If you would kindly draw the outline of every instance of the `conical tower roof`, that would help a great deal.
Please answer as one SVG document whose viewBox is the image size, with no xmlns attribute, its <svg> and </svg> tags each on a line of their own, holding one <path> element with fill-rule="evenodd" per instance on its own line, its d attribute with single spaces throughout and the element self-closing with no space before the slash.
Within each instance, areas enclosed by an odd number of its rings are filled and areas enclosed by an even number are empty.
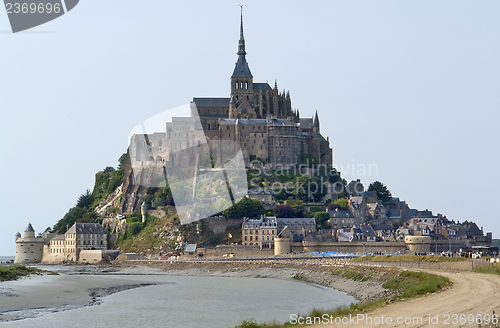
<svg viewBox="0 0 500 328">
<path fill-rule="evenodd" d="M 30 222 L 24 232 L 35 232 Z"/>
<path fill-rule="evenodd" d="M 244 37 L 243 28 L 242 7 L 241 9 L 240 35 L 238 43 L 238 59 L 236 63 L 235 68 L 233 72 L 232 77 L 253 77 L 249 68 L 248 64 L 246 60 L 245 40 Z"/>
</svg>

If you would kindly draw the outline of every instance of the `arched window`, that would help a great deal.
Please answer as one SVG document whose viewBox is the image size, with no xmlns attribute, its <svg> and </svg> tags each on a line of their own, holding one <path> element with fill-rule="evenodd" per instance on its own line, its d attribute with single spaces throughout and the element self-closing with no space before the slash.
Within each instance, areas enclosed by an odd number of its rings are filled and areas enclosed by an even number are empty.
<svg viewBox="0 0 500 328">
<path fill-rule="evenodd" d="M 235 84 L 235 88 L 238 89 L 239 88 L 239 84 L 237 81 Z"/>
<path fill-rule="evenodd" d="M 250 88 L 248 86 L 248 82 L 246 82 L 246 89 Z"/>
</svg>

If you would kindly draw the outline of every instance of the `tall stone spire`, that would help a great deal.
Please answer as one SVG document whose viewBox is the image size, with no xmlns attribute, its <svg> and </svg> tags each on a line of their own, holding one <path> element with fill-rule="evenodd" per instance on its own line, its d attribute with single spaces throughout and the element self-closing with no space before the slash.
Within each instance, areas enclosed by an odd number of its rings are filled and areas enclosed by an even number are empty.
<svg viewBox="0 0 500 328">
<path fill-rule="evenodd" d="M 238 45 L 238 52 L 237 54 L 241 56 L 241 55 L 245 56 L 246 55 L 245 46 L 245 42 L 243 28 L 243 22 L 242 11 L 243 7 L 244 6 L 240 5 L 241 9 L 241 14 L 240 31 L 240 35 Z"/>
<path fill-rule="evenodd" d="M 253 77 L 251 73 L 245 56 L 246 56 L 245 42 L 243 30 L 242 5 L 241 7 L 241 14 L 240 31 L 240 35 L 238 43 L 238 58 L 232 77 Z"/>
</svg>

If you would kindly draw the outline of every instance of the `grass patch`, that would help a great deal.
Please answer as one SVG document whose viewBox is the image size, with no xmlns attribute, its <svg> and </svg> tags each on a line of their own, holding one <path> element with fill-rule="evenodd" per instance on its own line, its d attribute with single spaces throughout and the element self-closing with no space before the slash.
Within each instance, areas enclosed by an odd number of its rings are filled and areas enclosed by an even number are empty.
<svg viewBox="0 0 500 328">
<path fill-rule="evenodd" d="M 372 256 L 364 256 L 358 257 L 353 259 L 354 262 L 364 262 L 362 261 L 371 262 L 458 262 L 466 260 L 462 257 L 447 257 L 435 255 L 416 255 L 418 256 L 410 255 L 378 255 Z"/>
<path fill-rule="evenodd" d="M 352 304 L 348 306 L 341 306 L 330 310 L 314 309 L 307 315 L 299 315 L 299 317 L 303 317 L 305 324 L 293 324 L 290 322 L 280 324 L 276 322 L 266 323 L 257 323 L 254 319 L 246 320 L 234 328 L 273 328 L 302 327 L 321 322 L 322 316 L 326 314 L 329 318 L 344 317 L 351 315 L 355 316 L 358 314 L 382 307 L 387 301 L 396 301 L 407 298 L 414 298 L 429 293 L 433 293 L 438 291 L 449 284 L 449 279 L 441 276 L 422 272 L 404 271 L 397 277 L 388 279 L 383 287 L 388 289 L 401 290 L 399 294 L 390 298 L 384 298 L 376 300 L 368 300 Z M 351 271 L 343 272 L 340 270 L 336 270 L 331 273 L 338 276 L 350 275 L 355 279 L 365 275 Z M 298 279 L 296 275 L 295 279 L 306 280 L 304 279 Z M 308 322 L 306 318 L 310 318 Z"/>
<path fill-rule="evenodd" d="M 15 280 L 22 276 L 27 276 L 33 274 L 40 274 L 47 271 L 34 268 L 26 267 L 22 265 L 13 265 L 11 266 L 0 266 L 0 281 L 4 281 Z"/>
<path fill-rule="evenodd" d="M 351 279 L 355 281 L 365 282 L 371 279 L 373 275 L 369 274 L 365 275 L 365 274 L 360 272 L 354 271 L 350 271 L 334 270 L 331 274 L 335 276 L 340 276 L 347 279 Z M 313 283 L 315 282 L 310 280 L 305 276 L 302 274 L 304 273 L 298 273 L 293 276 L 293 279 L 302 281 L 307 282 Z"/>
<path fill-rule="evenodd" d="M 475 272 L 481 273 L 492 274 L 499 274 L 500 276 L 500 263 L 488 263 L 477 266 L 475 269 Z"/>
<path fill-rule="evenodd" d="M 449 279 L 445 277 L 433 274 L 423 272 L 403 271 L 398 277 L 390 278 L 387 282 L 383 284 L 383 287 L 389 289 L 401 289 L 402 293 L 392 298 L 395 300 L 405 298 L 412 298 L 427 294 L 436 292 L 449 284 Z"/>
<path fill-rule="evenodd" d="M 373 278 L 371 273 L 366 275 L 366 274 L 360 272 L 354 271 L 353 271 L 334 270 L 331 274 L 335 276 L 339 276 L 356 281 L 359 281 L 364 282 L 369 280 Z"/>
<path fill-rule="evenodd" d="M 341 276 L 345 278 L 355 280 L 353 281 L 358 281 L 363 282 L 367 281 L 371 279 L 371 275 L 366 275 L 362 273 L 353 271 L 348 271 L 344 273 Z"/>
</svg>

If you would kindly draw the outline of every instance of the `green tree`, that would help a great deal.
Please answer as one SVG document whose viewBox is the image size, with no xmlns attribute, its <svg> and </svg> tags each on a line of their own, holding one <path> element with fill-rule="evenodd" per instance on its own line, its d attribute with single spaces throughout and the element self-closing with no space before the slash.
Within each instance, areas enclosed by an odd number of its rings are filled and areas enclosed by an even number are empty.
<svg viewBox="0 0 500 328">
<path fill-rule="evenodd" d="M 81 208 L 85 208 L 90 206 L 91 205 L 93 201 L 93 197 L 89 189 L 88 190 L 87 188 L 86 193 L 83 194 L 78 198 L 76 206 Z"/>
<path fill-rule="evenodd" d="M 234 218 L 252 217 L 256 217 L 265 213 L 265 210 L 263 206 L 260 201 L 248 198 L 245 197 L 233 206 L 227 209 L 222 212 L 224 216 Z"/>
<path fill-rule="evenodd" d="M 343 198 L 340 198 L 334 201 L 334 205 L 338 205 L 339 209 L 342 210 L 347 210 L 348 206 L 348 202 L 347 199 Z"/>
<path fill-rule="evenodd" d="M 315 217 L 317 228 L 320 229 L 331 229 L 331 225 L 328 222 L 328 221 L 330 217 L 328 213 L 326 212 L 315 212 L 313 215 L 314 219 Z"/>
<path fill-rule="evenodd" d="M 388 202 L 392 199 L 392 197 L 391 193 L 385 185 L 379 181 L 375 181 L 369 185 L 368 191 L 375 191 L 377 195 L 378 200 L 381 200 L 383 203 Z"/>
<path fill-rule="evenodd" d="M 293 217 L 304 217 L 304 208 L 303 201 L 301 200 L 285 200 L 285 205 L 290 205 L 292 208 L 294 213 Z"/>
</svg>

